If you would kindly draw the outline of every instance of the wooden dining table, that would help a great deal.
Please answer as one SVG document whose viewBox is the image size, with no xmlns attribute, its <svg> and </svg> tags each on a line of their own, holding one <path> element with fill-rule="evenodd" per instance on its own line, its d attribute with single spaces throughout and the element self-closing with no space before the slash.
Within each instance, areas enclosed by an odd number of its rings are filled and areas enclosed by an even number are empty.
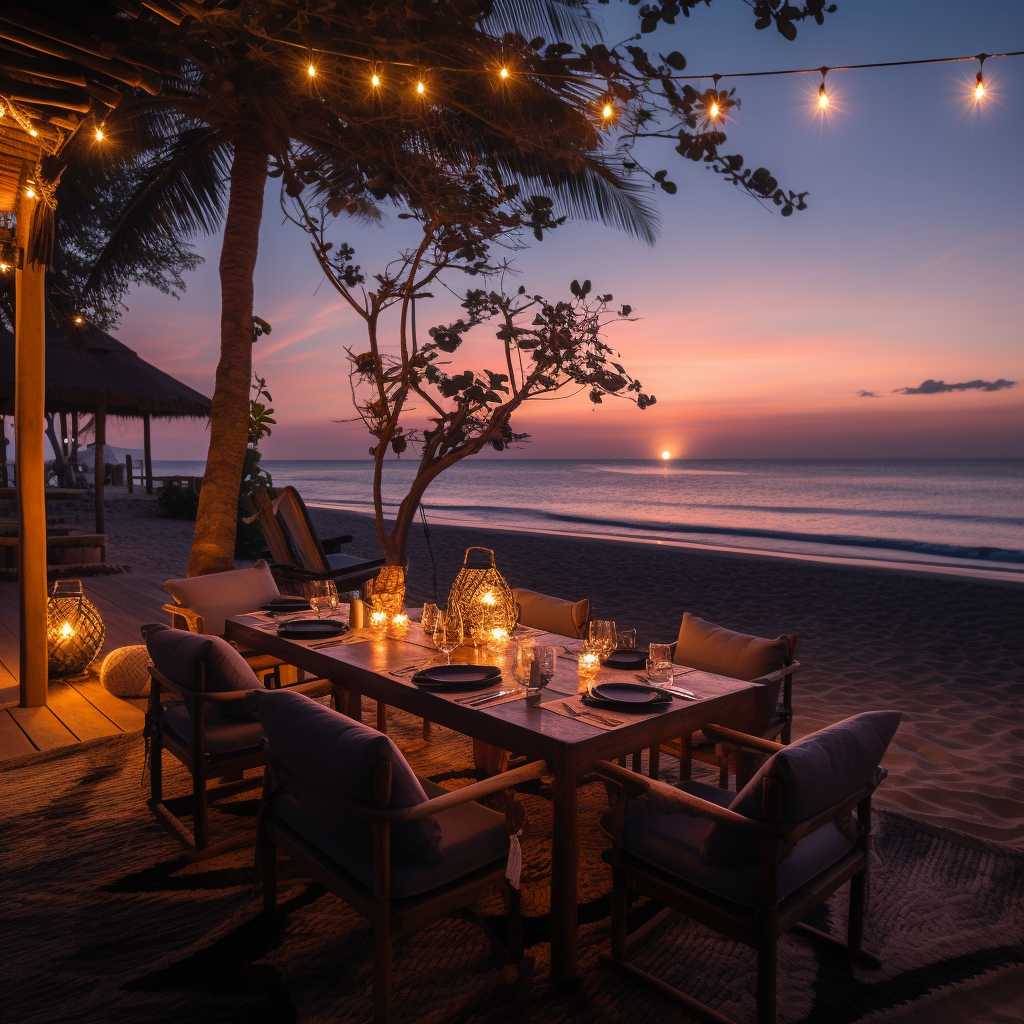
<svg viewBox="0 0 1024 1024">
<path fill-rule="evenodd" d="M 612 719 L 623 724 L 611 729 L 581 718 L 572 718 L 543 707 L 544 702 L 576 698 L 578 686 L 577 661 L 559 656 L 557 670 L 538 707 L 521 698 L 477 709 L 456 702 L 463 694 L 422 689 L 411 681 L 410 669 L 438 655 L 418 623 L 411 624 L 405 639 L 377 638 L 364 642 L 323 644 L 286 639 L 276 634 L 277 626 L 265 617 L 243 616 L 226 619 L 225 638 L 255 652 L 268 654 L 332 682 L 346 693 L 345 713 L 361 721 L 364 696 L 506 750 L 545 760 L 553 776 L 553 814 L 550 887 L 551 970 L 554 980 L 572 980 L 578 977 L 577 935 L 578 931 L 577 896 L 580 861 L 577 781 L 598 761 L 632 755 L 638 769 L 640 750 L 657 750 L 659 743 L 691 734 L 711 723 L 751 732 L 764 710 L 758 707 L 762 686 L 704 672 L 680 676 L 675 684 L 700 694 L 701 700 L 674 697 L 671 704 L 654 714 L 615 713 Z M 536 635 L 536 643 L 562 646 L 580 642 L 552 634 Z M 513 688 L 509 653 L 504 658 L 500 690 Z M 453 661 L 481 661 L 481 652 L 461 649 L 453 654 Z M 617 679 L 633 680 L 631 672 L 614 672 Z M 492 665 L 501 660 L 492 655 L 483 659 Z M 656 771 L 657 756 L 651 758 L 651 768 Z"/>
</svg>

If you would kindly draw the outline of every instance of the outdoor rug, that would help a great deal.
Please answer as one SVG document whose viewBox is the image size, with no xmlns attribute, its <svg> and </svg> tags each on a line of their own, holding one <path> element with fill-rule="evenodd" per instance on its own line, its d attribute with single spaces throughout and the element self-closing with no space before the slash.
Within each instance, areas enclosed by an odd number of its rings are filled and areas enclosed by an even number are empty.
<svg viewBox="0 0 1024 1024">
<path fill-rule="evenodd" d="M 142 743 L 127 739 L 0 772 L 0 912 L 3 918 L 1 1017 L 10 1022 L 270 1022 L 369 1021 L 371 1014 L 370 929 L 339 900 L 281 865 L 278 917 L 262 917 L 248 850 L 196 865 L 184 865 L 176 841 L 159 826 L 144 804 Z M 779 1015 L 781 1022 L 836 1023 L 891 1020 L 949 994 L 1017 976 L 1024 957 L 1024 858 L 921 827 L 903 816 L 879 812 L 865 943 L 885 965 L 874 972 L 792 936 L 780 942 Z M 394 1021 L 639 1023 L 689 1019 L 682 1012 L 598 960 L 608 950 L 610 873 L 598 855 L 608 845 L 596 823 L 608 800 L 599 781 L 583 781 L 580 794 L 583 871 L 580 894 L 581 985 L 553 990 L 548 980 L 548 843 L 551 822 L 550 789 L 543 779 L 522 789 L 527 814 L 522 887 L 528 959 L 508 965 L 491 939 L 504 931 L 500 899 L 478 905 L 474 913 L 442 921 L 395 946 Z M 753 1021 L 754 953 L 692 922 L 671 917 L 636 955 L 637 962 L 740 1021 Z M 465 738 L 435 726 L 432 742 L 419 740 L 419 721 L 393 711 L 391 733 L 419 772 L 451 788 L 472 782 L 471 747 Z M 213 838 L 254 828 L 258 789 L 211 813 Z M 835 934 L 845 931 L 846 893 L 843 889 L 811 922 Z M 174 759 L 165 755 L 166 793 L 188 793 L 188 777 Z M 641 899 L 631 911 L 638 924 L 660 909 Z M 174 810 L 186 814 L 188 799 L 172 800 Z"/>
</svg>

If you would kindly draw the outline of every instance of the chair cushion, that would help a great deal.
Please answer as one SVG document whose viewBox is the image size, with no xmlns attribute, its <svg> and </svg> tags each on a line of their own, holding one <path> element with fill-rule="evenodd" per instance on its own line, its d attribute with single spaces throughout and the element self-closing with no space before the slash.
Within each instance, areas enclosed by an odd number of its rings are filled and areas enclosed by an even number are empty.
<svg viewBox="0 0 1024 1024">
<path fill-rule="evenodd" d="M 687 612 L 683 617 L 676 645 L 674 662 L 698 669 L 749 681 L 784 667 L 792 659 L 793 639 L 787 635 L 780 635 L 775 641 L 732 631 L 705 621 Z"/>
<path fill-rule="evenodd" d="M 474 802 L 440 812 L 435 819 L 440 829 L 439 860 L 428 864 L 419 859 L 396 857 L 392 843 L 391 882 L 391 897 L 400 899 L 428 892 L 507 856 L 510 845 L 503 815 Z M 294 787 L 286 784 L 278 788 L 271 800 L 271 807 L 275 815 L 311 844 L 368 887 L 373 888 L 373 858 L 355 853 L 352 848 L 317 827 L 305 812 Z M 424 779 L 422 785 L 429 799 L 444 794 L 446 790 Z"/>
<path fill-rule="evenodd" d="M 258 721 L 241 721 L 224 716 L 220 708 L 213 705 L 206 705 L 204 719 L 204 749 L 207 754 L 218 755 L 247 751 L 258 752 L 263 733 L 262 727 Z M 192 719 L 184 703 L 177 703 L 165 709 L 163 715 L 164 727 L 183 743 L 191 748 L 193 744 L 193 732 Z"/>
<path fill-rule="evenodd" d="M 199 662 L 205 663 L 205 689 L 209 692 L 229 692 L 241 690 L 262 690 L 262 685 L 239 653 L 221 638 L 174 629 L 161 623 L 149 627 L 146 637 L 146 645 L 155 668 L 175 684 L 192 689 L 196 688 Z M 225 703 L 219 708 L 227 717 L 248 722 L 258 721 L 258 713 L 249 701 L 237 700 Z"/>
<path fill-rule="evenodd" d="M 590 615 L 590 603 L 587 598 L 575 603 L 524 589 L 517 588 L 512 592 L 519 611 L 519 623 L 526 626 L 565 636 L 582 637 L 585 625 Z"/>
<path fill-rule="evenodd" d="M 266 561 L 260 559 L 252 568 L 228 571 L 183 579 L 167 580 L 165 589 L 179 605 L 187 607 L 204 616 L 206 633 L 221 636 L 225 628 L 225 617 L 248 613 L 281 596 Z"/>
<path fill-rule="evenodd" d="M 392 772 L 391 796 L 387 808 L 405 808 L 427 801 L 422 785 L 391 738 L 336 712 L 297 692 L 264 690 L 257 694 L 257 703 L 267 740 L 274 755 L 302 777 L 348 801 L 373 807 L 373 773 L 379 760 L 390 760 Z M 373 846 L 371 824 L 355 817 L 310 790 L 295 785 L 295 794 L 312 827 L 364 859 L 372 856 Z M 392 857 L 429 862 L 440 860 L 441 829 L 435 817 L 397 824 L 391 827 Z"/>
<path fill-rule="evenodd" d="M 771 757 L 732 800 L 729 809 L 754 820 L 764 820 L 762 809 L 762 779 L 770 776 L 780 781 L 782 792 L 781 823 L 798 824 L 841 802 L 869 784 L 900 722 L 901 714 L 895 711 L 879 711 L 860 714 L 797 740 Z M 756 859 L 759 855 L 759 839 L 742 830 L 723 824 L 715 824 L 704 840 L 701 853 L 706 862 L 731 863 Z"/>
<path fill-rule="evenodd" d="M 761 885 L 759 860 L 746 860 L 738 864 L 708 863 L 701 857 L 701 848 L 710 829 L 720 827 L 705 819 L 666 809 L 665 804 L 642 797 L 630 802 L 624 832 L 624 845 L 627 853 L 700 888 L 745 907 L 756 907 L 759 903 Z M 796 844 L 790 856 L 780 861 L 778 867 L 778 898 L 783 899 L 832 865 L 851 850 L 856 840 L 856 824 L 852 822 L 845 833 L 830 822 Z M 726 806 L 733 793 L 693 781 L 680 784 L 677 788 L 715 804 Z M 612 825 L 612 811 L 602 817 L 602 826 L 610 832 Z"/>
</svg>

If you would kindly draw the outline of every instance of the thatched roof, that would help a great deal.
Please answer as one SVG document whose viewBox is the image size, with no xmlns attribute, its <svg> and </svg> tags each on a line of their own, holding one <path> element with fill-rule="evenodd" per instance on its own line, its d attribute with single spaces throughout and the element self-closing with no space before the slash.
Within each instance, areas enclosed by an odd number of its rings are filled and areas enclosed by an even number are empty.
<svg viewBox="0 0 1024 1024">
<path fill-rule="evenodd" d="M 100 329 L 87 324 L 75 329 L 73 339 L 49 320 L 46 332 L 46 375 L 45 408 L 54 412 L 94 412 L 101 403 L 109 416 L 138 417 L 145 413 L 155 417 L 209 417 L 211 404 L 209 399 L 141 358 L 131 349 Z M 15 340 L 10 332 L 0 329 L 0 413 L 13 414 L 15 387 Z"/>
</svg>

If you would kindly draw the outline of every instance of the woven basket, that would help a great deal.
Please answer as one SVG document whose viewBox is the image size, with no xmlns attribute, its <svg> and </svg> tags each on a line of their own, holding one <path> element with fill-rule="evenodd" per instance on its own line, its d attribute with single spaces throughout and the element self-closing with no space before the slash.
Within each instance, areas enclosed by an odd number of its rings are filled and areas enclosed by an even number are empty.
<svg viewBox="0 0 1024 1024">
<path fill-rule="evenodd" d="M 152 662 L 147 648 L 144 644 L 119 648 L 109 653 L 103 661 L 100 671 L 100 682 L 110 693 L 120 697 L 136 697 L 147 696 L 150 691 L 151 677 L 148 670 Z"/>
<path fill-rule="evenodd" d="M 448 607 L 457 606 L 461 613 L 466 641 L 484 647 L 490 642 L 492 630 L 503 629 L 510 635 L 517 620 L 517 611 L 512 591 L 495 566 L 493 550 L 480 547 L 471 547 L 466 550 L 463 566 L 452 585 L 448 599 Z"/>
</svg>

